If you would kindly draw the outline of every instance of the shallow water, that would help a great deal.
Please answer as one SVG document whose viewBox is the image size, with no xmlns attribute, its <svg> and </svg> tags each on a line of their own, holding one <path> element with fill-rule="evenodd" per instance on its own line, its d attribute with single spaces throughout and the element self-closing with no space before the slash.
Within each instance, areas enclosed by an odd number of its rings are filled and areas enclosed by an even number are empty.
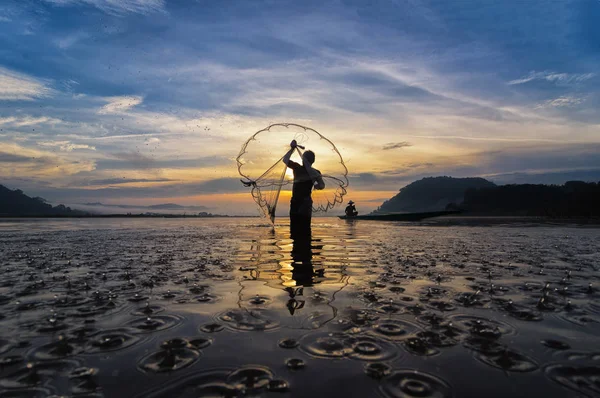
<svg viewBox="0 0 600 398">
<path fill-rule="evenodd" d="M 484 226 L 384 223 L 315 218 L 311 243 L 289 240 L 289 226 L 282 224 L 273 231 L 256 219 L 152 219 L 0 220 L 0 397 L 64 395 L 90 397 L 166 397 L 309 396 L 415 397 L 600 396 L 600 229 L 526 224 Z"/>
</svg>

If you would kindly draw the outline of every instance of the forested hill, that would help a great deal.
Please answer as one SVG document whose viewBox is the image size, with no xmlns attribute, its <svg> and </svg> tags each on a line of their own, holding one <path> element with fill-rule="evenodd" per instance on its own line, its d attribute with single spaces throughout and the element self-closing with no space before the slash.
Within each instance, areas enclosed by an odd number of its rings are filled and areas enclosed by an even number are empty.
<svg viewBox="0 0 600 398">
<path fill-rule="evenodd" d="M 414 182 L 400 189 L 399 193 L 390 199 L 384 202 L 376 212 L 387 213 L 392 213 L 396 212 L 401 213 L 424 212 L 445 210 L 448 205 L 452 203 L 457 205 L 463 202 L 465 193 L 468 189 L 487 188 L 492 188 L 497 186 L 495 184 L 482 178 L 457 178 L 445 177 L 428 177 Z"/>
<path fill-rule="evenodd" d="M 578 181 L 570 181 L 561 186 L 555 185 L 535 185 L 531 184 L 513 185 L 507 185 L 488 188 L 470 189 L 466 191 L 464 201 L 460 207 L 470 214 L 526 216 L 571 217 L 600 217 L 600 183 L 589 183 Z"/>
<path fill-rule="evenodd" d="M 63 205 L 53 206 L 47 203 L 41 198 L 32 198 L 26 195 L 20 190 L 11 190 L 0 184 L 0 216 L 47 216 L 82 215 L 87 213 L 72 209 Z"/>
</svg>

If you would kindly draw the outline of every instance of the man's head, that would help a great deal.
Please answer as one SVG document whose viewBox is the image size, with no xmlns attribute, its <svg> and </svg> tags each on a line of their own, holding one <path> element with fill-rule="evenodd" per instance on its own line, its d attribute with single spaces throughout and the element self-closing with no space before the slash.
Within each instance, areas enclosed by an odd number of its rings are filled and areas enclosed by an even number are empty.
<svg viewBox="0 0 600 398">
<path fill-rule="evenodd" d="M 315 153 L 310 150 L 308 150 L 304 152 L 302 156 L 303 164 L 311 165 L 314 163 L 315 159 Z"/>
</svg>

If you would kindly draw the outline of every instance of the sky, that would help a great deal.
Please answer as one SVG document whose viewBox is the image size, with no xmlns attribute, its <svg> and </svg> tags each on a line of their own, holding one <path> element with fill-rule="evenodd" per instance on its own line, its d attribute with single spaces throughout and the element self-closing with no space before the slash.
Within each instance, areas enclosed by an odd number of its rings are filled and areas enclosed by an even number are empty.
<svg viewBox="0 0 600 398">
<path fill-rule="evenodd" d="M 348 169 L 348 195 L 363 212 L 374 209 L 408 183 L 426 176 L 480 176 L 499 183 L 561 183 L 570 180 L 600 181 L 600 0 L 501 0 L 460 1 L 432 0 L 241 1 L 91 0 L 4 0 L 0 5 L 0 184 L 73 207 L 92 202 L 146 206 L 163 203 L 197 206 L 214 213 L 257 214 L 256 207 L 247 189 L 240 182 L 235 160 L 243 143 L 255 132 L 273 123 L 298 123 L 316 130 L 336 144 Z"/>
</svg>

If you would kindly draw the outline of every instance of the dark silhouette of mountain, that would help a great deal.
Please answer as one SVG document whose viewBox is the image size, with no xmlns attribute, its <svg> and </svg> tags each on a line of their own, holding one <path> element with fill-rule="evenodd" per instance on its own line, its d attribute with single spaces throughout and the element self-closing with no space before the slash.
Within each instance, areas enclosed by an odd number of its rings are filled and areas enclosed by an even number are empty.
<svg viewBox="0 0 600 398">
<path fill-rule="evenodd" d="M 26 195 L 20 190 L 11 190 L 0 184 L 0 216 L 51 216 L 84 215 L 88 213 L 82 211 L 74 210 L 61 204 L 54 207 L 46 202 L 43 198 L 32 198 Z"/>
<path fill-rule="evenodd" d="M 588 183 L 580 181 L 570 181 L 562 185 L 536 185 L 532 184 L 508 185 L 475 189 L 467 189 L 464 200 L 460 207 L 471 214 L 500 215 L 527 216 L 572 217 L 600 217 L 600 183 Z"/>
<path fill-rule="evenodd" d="M 398 213 L 431 212 L 445 210 L 449 204 L 458 204 L 463 202 L 465 191 L 475 188 L 492 188 L 496 186 L 495 184 L 482 178 L 457 178 L 442 176 L 444 177 L 428 177 L 414 182 L 400 189 L 399 193 L 390 199 L 384 202 L 374 213 Z"/>
<path fill-rule="evenodd" d="M 100 202 L 93 202 L 91 203 L 86 203 L 80 204 L 86 206 L 95 206 L 112 207 L 126 209 L 139 209 L 162 210 L 172 210 L 203 211 L 209 208 L 205 206 L 199 206 L 195 205 L 187 206 L 179 205 L 174 203 L 170 203 L 144 206 L 142 205 L 132 205 L 110 204 L 104 204 Z"/>
</svg>

